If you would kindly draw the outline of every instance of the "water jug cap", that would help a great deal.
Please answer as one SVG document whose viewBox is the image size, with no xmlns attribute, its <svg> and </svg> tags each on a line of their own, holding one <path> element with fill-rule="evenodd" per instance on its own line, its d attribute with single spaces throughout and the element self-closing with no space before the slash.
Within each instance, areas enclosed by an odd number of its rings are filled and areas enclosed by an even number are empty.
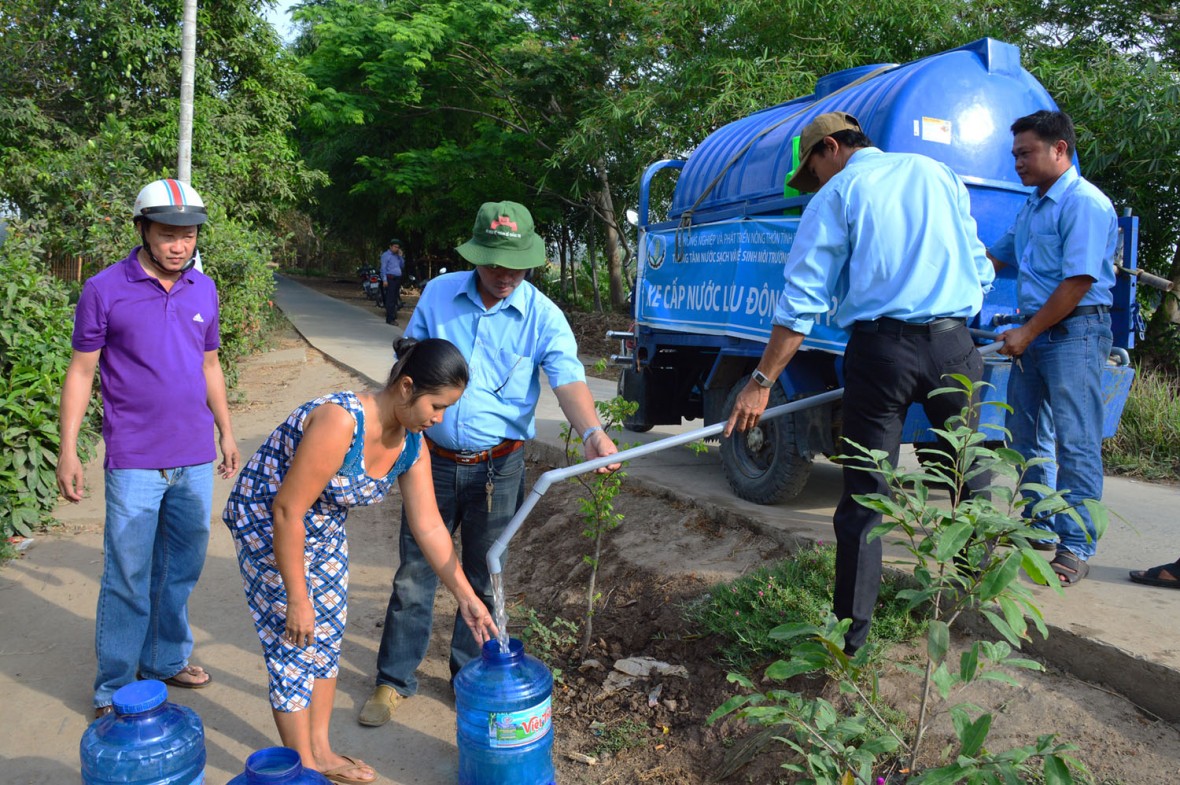
<svg viewBox="0 0 1180 785">
<path fill-rule="evenodd" d="M 145 712 L 162 704 L 167 700 L 167 687 L 163 682 L 155 680 L 142 680 L 126 685 L 115 692 L 112 700 L 116 712 L 121 715 Z"/>
</svg>

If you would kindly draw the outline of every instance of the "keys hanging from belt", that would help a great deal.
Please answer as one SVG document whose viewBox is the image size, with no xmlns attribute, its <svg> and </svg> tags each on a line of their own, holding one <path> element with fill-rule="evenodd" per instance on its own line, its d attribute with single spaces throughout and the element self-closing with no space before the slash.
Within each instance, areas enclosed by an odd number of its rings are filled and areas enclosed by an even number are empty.
<svg viewBox="0 0 1180 785">
<path fill-rule="evenodd" d="M 487 512 L 490 516 L 493 510 L 493 496 L 495 488 L 494 479 L 494 465 L 492 460 L 487 460 L 487 481 L 485 486 L 487 505 Z"/>
</svg>

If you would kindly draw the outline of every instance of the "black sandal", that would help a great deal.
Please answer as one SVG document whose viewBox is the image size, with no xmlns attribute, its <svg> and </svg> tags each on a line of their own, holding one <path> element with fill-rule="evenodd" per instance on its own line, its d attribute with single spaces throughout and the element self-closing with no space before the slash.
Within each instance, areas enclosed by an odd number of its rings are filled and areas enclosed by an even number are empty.
<svg viewBox="0 0 1180 785">
<path fill-rule="evenodd" d="M 1059 583 L 1063 588 L 1074 585 L 1086 577 L 1089 571 L 1088 563 L 1071 552 L 1063 550 L 1058 550 L 1054 559 L 1050 562 L 1050 566 L 1059 577 Z"/>
<path fill-rule="evenodd" d="M 1180 588 L 1180 561 L 1158 566 L 1145 570 L 1129 571 L 1130 581 L 1150 586 L 1170 588 Z M 1166 571 L 1172 578 L 1162 578 L 1161 574 Z"/>
</svg>

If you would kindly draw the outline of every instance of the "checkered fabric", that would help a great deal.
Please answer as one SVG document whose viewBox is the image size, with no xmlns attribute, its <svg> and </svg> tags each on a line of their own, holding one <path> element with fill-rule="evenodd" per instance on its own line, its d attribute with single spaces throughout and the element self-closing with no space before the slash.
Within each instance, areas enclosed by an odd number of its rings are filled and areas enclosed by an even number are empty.
<svg viewBox="0 0 1180 785">
<path fill-rule="evenodd" d="M 359 400 L 353 392 L 341 392 L 313 400 L 297 408 L 268 438 L 242 470 L 222 516 L 234 538 L 246 596 L 263 649 L 269 677 L 269 693 L 272 706 L 278 711 L 294 711 L 308 708 L 315 678 L 333 678 L 338 674 L 340 648 L 347 617 L 348 551 L 344 524 L 349 507 L 378 503 L 389 493 L 397 477 L 412 466 L 421 454 L 422 434 L 408 432 L 402 453 L 385 478 L 371 478 L 364 469 L 364 412 Z M 284 640 L 287 595 L 273 555 L 272 504 L 301 440 L 306 416 L 322 403 L 334 403 L 347 409 L 356 419 L 351 446 L 341 468 L 305 515 L 304 572 L 316 617 L 314 641 L 300 647 Z"/>
</svg>

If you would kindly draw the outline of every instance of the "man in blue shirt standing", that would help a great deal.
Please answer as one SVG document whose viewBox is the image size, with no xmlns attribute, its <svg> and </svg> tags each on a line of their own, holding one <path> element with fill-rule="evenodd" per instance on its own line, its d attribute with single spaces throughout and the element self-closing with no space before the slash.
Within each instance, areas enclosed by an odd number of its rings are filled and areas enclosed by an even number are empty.
<svg viewBox="0 0 1180 785">
<path fill-rule="evenodd" d="M 535 412 L 540 394 L 540 371 L 545 374 L 574 433 L 581 435 L 587 460 L 617 453 L 617 448 L 600 424 L 571 329 L 559 308 L 524 278 L 528 270 L 545 264 L 545 248 L 528 210 L 515 202 L 483 203 L 476 217 L 472 238 L 456 249 L 476 270 L 440 275 L 425 288 L 404 333 L 414 339 L 445 338 L 459 348 L 470 366 L 470 380 L 465 392 L 444 419 L 426 432 L 436 498 L 449 530 L 460 530 L 464 574 L 491 609 L 493 599 L 485 554 L 522 504 L 525 492 L 524 442 L 535 436 Z M 399 549 L 400 561 L 386 615 L 378 657 L 376 687 L 359 716 L 361 725 L 378 726 L 388 721 L 396 704 L 419 689 L 415 673 L 428 648 L 437 578 L 414 541 L 403 512 Z M 469 660 L 479 656 L 479 647 L 461 618 L 456 615 L 450 658 L 451 677 Z"/>
<path fill-rule="evenodd" d="M 1057 460 L 1029 468 L 1024 481 L 1061 489 L 1077 517 L 1062 512 L 1034 524 L 1058 536 L 1046 546 L 1057 550 L 1051 565 L 1064 586 L 1074 585 L 1088 574 L 1087 560 L 1095 554 L 1098 533 L 1082 501 L 1101 499 L 1103 486 L 1102 439 L 1103 409 L 1102 374 L 1112 346 L 1110 311 L 1114 281 L 1113 262 L 1117 239 L 1117 216 L 1109 199 L 1096 187 L 1081 177 L 1073 166 L 1076 137 L 1071 119 L 1064 112 L 1043 110 L 1021 118 L 1012 125 L 1014 166 L 1023 184 L 1036 188 L 1018 213 L 1014 225 L 988 251 L 997 267 L 1016 265 L 1021 325 L 1004 333 L 1002 353 L 1017 359 L 1010 376 L 1007 397 L 1013 409 L 1007 420 L 1014 448 L 1026 458 L 1045 457 Z"/>
<path fill-rule="evenodd" d="M 932 423 L 939 426 L 967 405 L 966 394 L 929 396 L 931 391 L 949 385 L 944 375 L 957 373 L 979 382 L 983 365 L 965 323 L 981 309 L 984 288 L 994 280 L 994 271 L 978 238 L 966 188 L 948 166 L 921 155 L 885 153 L 873 146 L 854 117 L 841 111 L 818 115 L 801 133 L 801 162 L 787 184 L 800 192 L 817 192 L 804 210 L 784 273 L 785 284 L 774 314 L 770 340 L 752 377 L 738 397 L 725 429 L 725 436 L 754 427 L 768 404 L 769 392 L 821 314 L 834 310 L 834 322 L 851 331 L 844 358 L 843 437 L 867 449 L 884 450 L 896 466 L 903 422 L 910 404 L 920 401 Z M 844 640 L 849 654 L 864 645 L 879 589 L 882 553 L 881 539 L 865 540 L 882 516 L 854 501 L 854 495 L 887 492 L 882 476 L 848 460 L 843 469 L 844 489 L 833 518 L 837 545 L 834 609 L 839 618 L 853 620 Z"/>
<path fill-rule="evenodd" d="M 404 269 L 404 259 L 401 252 L 400 239 L 391 239 L 387 250 L 380 257 L 380 273 L 384 291 L 384 302 L 386 313 L 386 323 L 394 325 L 398 324 L 397 317 L 397 312 L 400 307 L 400 286 Z"/>
</svg>

